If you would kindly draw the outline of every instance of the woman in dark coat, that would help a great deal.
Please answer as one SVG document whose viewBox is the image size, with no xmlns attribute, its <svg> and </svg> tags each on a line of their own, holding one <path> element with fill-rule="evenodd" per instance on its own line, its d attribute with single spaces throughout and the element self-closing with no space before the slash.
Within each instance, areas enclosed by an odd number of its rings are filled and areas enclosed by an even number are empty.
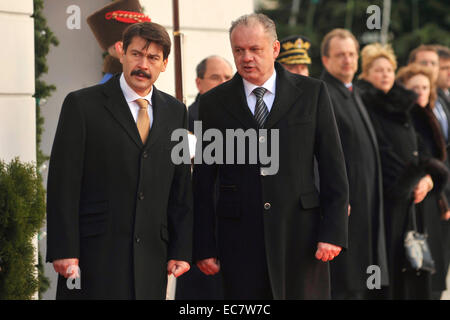
<svg viewBox="0 0 450 320">
<path fill-rule="evenodd" d="M 385 204 L 386 243 L 388 254 L 389 287 L 383 291 L 383 297 L 387 299 L 429 299 L 431 295 L 431 281 L 429 272 L 417 273 L 406 268 L 405 251 L 403 243 L 405 233 L 409 225 L 410 211 L 414 205 L 421 202 L 430 191 L 440 191 L 446 178 L 446 169 L 439 161 L 432 159 L 426 160 L 422 158 L 415 130 L 412 121 L 410 112 L 416 101 L 416 94 L 395 83 L 396 58 L 391 48 L 372 43 L 362 50 L 362 79 L 357 84 L 361 91 L 361 96 L 367 108 L 376 132 L 379 144 L 383 175 L 383 188 Z M 419 225 L 419 232 L 427 226 Z"/>
<path fill-rule="evenodd" d="M 411 112 L 415 128 L 420 140 L 423 144 L 426 155 L 442 161 L 448 165 L 448 158 L 445 139 L 437 119 L 434 114 L 432 109 L 435 103 L 436 97 L 436 92 L 433 83 L 433 76 L 431 71 L 422 65 L 412 64 L 400 69 L 397 75 L 397 79 L 400 83 L 404 84 L 406 88 L 414 91 L 418 95 L 417 102 Z M 436 271 L 432 276 L 432 290 L 434 293 L 434 298 L 439 299 L 442 292 L 446 290 L 446 279 L 447 269 L 445 265 L 444 254 L 445 246 L 450 245 L 445 242 L 445 237 L 442 233 L 441 220 L 447 219 L 446 214 L 449 209 L 445 194 L 443 193 L 430 193 L 418 207 L 424 213 L 423 218 L 423 223 L 427 226 L 428 242 L 435 265 Z"/>
</svg>

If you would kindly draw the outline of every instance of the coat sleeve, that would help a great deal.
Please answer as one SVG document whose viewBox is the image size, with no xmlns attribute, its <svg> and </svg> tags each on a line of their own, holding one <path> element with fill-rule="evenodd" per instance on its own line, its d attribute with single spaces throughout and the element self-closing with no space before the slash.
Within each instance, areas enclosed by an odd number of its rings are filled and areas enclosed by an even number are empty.
<svg viewBox="0 0 450 320">
<path fill-rule="evenodd" d="M 349 190 L 346 170 L 343 152 L 337 126 L 328 91 L 324 83 L 322 82 L 318 98 L 315 154 L 318 164 L 320 179 L 320 204 L 322 215 L 319 232 L 318 241 L 329 243 L 346 248 L 348 244 L 348 214 Z"/>
<path fill-rule="evenodd" d="M 395 146 L 391 142 L 384 134 L 380 121 L 375 117 L 373 120 L 376 130 L 380 148 L 380 155 L 382 160 L 383 180 L 383 185 L 384 193 L 387 198 L 396 199 L 407 198 L 412 196 L 414 190 L 418 183 L 425 175 L 430 174 L 434 183 L 434 187 L 432 192 L 440 193 L 445 186 L 448 178 L 448 171 L 444 164 L 440 161 L 431 157 L 429 153 L 427 152 L 422 139 L 416 135 L 419 158 L 418 163 L 410 162 L 406 162 L 397 154 Z"/>
<path fill-rule="evenodd" d="M 86 128 L 84 118 L 81 111 L 75 94 L 71 93 L 66 98 L 63 104 L 51 153 L 47 186 L 47 255 L 46 260 L 49 262 L 59 259 L 68 258 L 79 258 L 79 202 L 82 182 Z"/>
<path fill-rule="evenodd" d="M 191 263 L 192 257 L 192 241 L 193 220 L 192 195 L 191 172 L 191 167 L 190 163 L 180 163 L 182 164 L 176 165 L 171 187 L 168 204 L 168 214 L 169 240 L 168 260 L 172 259 L 184 261 Z M 187 130 L 188 118 L 186 109 L 184 106 L 183 121 L 179 126 Z M 183 139 L 188 142 L 188 132 L 186 131 Z"/>
</svg>

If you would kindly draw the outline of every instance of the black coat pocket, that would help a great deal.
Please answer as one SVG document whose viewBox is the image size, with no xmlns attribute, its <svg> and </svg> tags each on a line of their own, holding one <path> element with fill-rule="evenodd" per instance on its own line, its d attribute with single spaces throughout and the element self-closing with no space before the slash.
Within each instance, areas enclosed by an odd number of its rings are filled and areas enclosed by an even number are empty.
<svg viewBox="0 0 450 320">
<path fill-rule="evenodd" d="M 105 202 L 85 203 L 80 204 L 79 217 L 79 221 L 80 237 L 88 237 L 100 235 L 106 232 L 108 206 L 108 202 L 104 201 Z"/>
<path fill-rule="evenodd" d="M 304 209 L 311 209 L 316 208 L 320 206 L 320 200 L 319 195 L 318 193 L 314 191 L 315 192 L 304 193 L 306 194 L 301 194 L 300 197 L 301 207 Z"/>
</svg>

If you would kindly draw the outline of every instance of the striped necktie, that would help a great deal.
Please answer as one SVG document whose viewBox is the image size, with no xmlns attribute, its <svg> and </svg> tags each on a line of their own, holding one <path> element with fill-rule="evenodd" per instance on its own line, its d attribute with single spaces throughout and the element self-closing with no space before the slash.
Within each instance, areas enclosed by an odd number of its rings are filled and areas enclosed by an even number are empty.
<svg viewBox="0 0 450 320">
<path fill-rule="evenodd" d="M 255 107 L 254 116 L 259 125 L 260 128 L 262 128 L 269 114 L 268 108 L 263 99 L 263 97 L 267 89 L 266 89 L 262 87 L 258 87 L 253 90 L 253 92 L 257 99 Z"/>
</svg>

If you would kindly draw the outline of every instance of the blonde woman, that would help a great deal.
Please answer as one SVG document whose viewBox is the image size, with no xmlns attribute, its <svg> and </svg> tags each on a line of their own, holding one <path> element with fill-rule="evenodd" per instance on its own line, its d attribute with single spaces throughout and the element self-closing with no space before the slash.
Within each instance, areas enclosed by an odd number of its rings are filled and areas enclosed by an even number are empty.
<svg viewBox="0 0 450 320">
<path fill-rule="evenodd" d="M 397 67 L 396 57 L 391 47 L 376 43 L 368 45 L 361 50 L 362 64 L 362 73 L 357 84 L 361 91 L 361 96 L 371 118 L 378 140 L 382 165 L 386 236 L 388 256 L 389 278 L 389 287 L 383 292 L 385 299 L 429 299 L 431 295 L 430 286 L 431 278 L 428 272 L 417 273 L 405 268 L 406 264 L 403 244 L 404 234 L 408 227 L 410 211 L 415 209 L 415 205 L 421 202 L 431 190 L 441 188 L 439 172 L 445 175 L 445 168 L 435 161 L 421 160 L 421 153 L 410 112 L 416 101 L 416 94 L 395 82 L 395 71 Z"/>
<path fill-rule="evenodd" d="M 424 146 L 424 152 L 429 156 L 444 162 L 449 167 L 446 143 L 440 125 L 433 112 L 433 109 L 437 95 L 433 80 L 433 71 L 426 67 L 418 64 L 411 64 L 400 69 L 397 75 L 397 80 L 407 88 L 416 92 L 417 96 L 416 104 L 413 108 L 411 113 L 416 131 L 420 139 Z M 447 200 L 444 191 L 438 194 L 431 192 L 418 207 L 423 213 L 423 222 L 427 227 L 428 236 L 428 241 L 432 255 L 436 265 L 436 272 L 432 276 L 432 283 L 433 297 L 437 300 L 440 296 L 442 291 L 446 291 L 446 278 L 447 270 L 444 258 L 444 247 L 449 245 L 443 226 L 448 223 L 450 213 Z"/>
</svg>

